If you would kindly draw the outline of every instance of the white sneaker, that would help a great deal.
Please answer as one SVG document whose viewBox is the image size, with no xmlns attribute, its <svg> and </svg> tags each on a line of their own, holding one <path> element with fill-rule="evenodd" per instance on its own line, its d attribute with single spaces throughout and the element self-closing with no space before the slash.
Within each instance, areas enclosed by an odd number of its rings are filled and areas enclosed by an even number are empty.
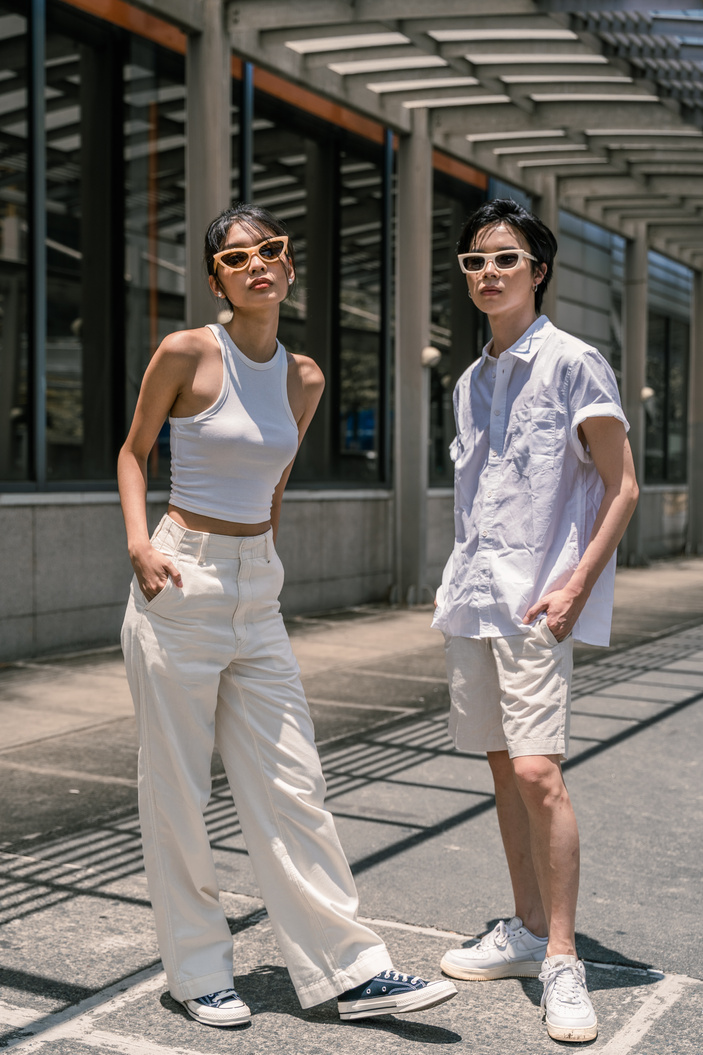
<svg viewBox="0 0 703 1055">
<path fill-rule="evenodd" d="M 183 1003 L 190 1016 L 202 1024 L 218 1027 L 226 1027 L 245 1024 L 251 1020 L 251 1012 L 249 1008 L 239 997 L 234 989 L 226 989 L 197 998 L 184 1000 Z"/>
<path fill-rule="evenodd" d="M 596 1015 L 587 991 L 584 963 L 574 956 L 556 955 L 545 958 L 539 979 L 545 984 L 541 1003 L 544 1008 L 548 1034 L 555 1040 L 575 1042 L 582 1042 L 595 1039 L 598 1032 Z"/>
<path fill-rule="evenodd" d="M 447 952 L 441 962 L 441 970 L 453 978 L 467 980 L 489 980 L 508 977 L 535 977 L 539 975 L 546 952 L 548 938 L 537 937 L 525 928 L 520 917 L 514 917 L 509 921 L 501 920 L 492 931 L 482 937 L 478 944 L 467 948 L 454 949 Z"/>
</svg>

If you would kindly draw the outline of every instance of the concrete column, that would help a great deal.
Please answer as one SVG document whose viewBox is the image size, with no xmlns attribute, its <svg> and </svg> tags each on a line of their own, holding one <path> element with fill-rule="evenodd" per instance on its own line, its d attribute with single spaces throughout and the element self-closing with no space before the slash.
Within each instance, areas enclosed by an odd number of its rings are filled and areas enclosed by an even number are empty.
<svg viewBox="0 0 703 1055">
<path fill-rule="evenodd" d="M 688 438 L 688 456 L 689 516 L 687 542 L 687 552 L 698 555 L 703 554 L 703 272 L 697 271 L 694 278 L 691 325 L 691 335 L 689 369 Z"/>
<path fill-rule="evenodd" d="M 644 482 L 645 419 L 641 391 L 646 386 L 646 369 L 648 329 L 648 262 L 647 225 L 643 222 L 637 224 L 634 238 L 627 240 L 623 289 L 623 348 L 622 391 L 623 407 L 630 426 L 629 438 L 633 454 L 638 483 L 641 487 Z M 646 563 L 642 540 L 642 517 L 639 506 L 629 525 L 620 548 L 625 562 L 631 565 Z"/>
<path fill-rule="evenodd" d="M 231 140 L 230 133 L 231 77 L 229 39 L 225 24 L 223 0 L 201 0 L 205 24 L 202 32 L 188 36 L 186 64 L 187 109 L 186 183 L 186 317 L 188 327 L 200 326 L 216 320 L 216 303 L 208 288 L 205 271 L 202 260 L 204 236 L 209 222 L 230 203 Z"/>
<path fill-rule="evenodd" d="M 559 241 L 559 216 L 558 183 L 557 177 L 552 174 L 546 174 L 542 177 L 539 200 L 535 212 Z M 553 323 L 557 326 L 558 263 L 554 271 L 542 303 L 542 312 L 548 316 Z"/>
<path fill-rule="evenodd" d="M 432 174 L 432 153 L 428 111 L 415 108 L 411 134 L 400 138 L 398 155 L 396 268 L 395 415 L 396 592 L 401 603 L 420 603 L 426 578 L 429 400 L 427 369 L 422 366 L 421 352 L 430 342 Z"/>
</svg>

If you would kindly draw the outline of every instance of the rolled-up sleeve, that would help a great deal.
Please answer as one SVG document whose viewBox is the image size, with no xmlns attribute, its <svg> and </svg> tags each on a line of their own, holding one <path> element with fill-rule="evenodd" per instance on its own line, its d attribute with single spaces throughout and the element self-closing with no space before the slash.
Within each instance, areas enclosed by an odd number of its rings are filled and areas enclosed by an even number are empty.
<svg viewBox="0 0 703 1055">
<path fill-rule="evenodd" d="M 570 428 L 569 438 L 572 448 L 580 459 L 585 462 L 591 462 L 591 455 L 584 447 L 578 435 L 578 428 L 587 418 L 600 417 L 612 417 L 622 422 L 626 430 L 629 430 L 629 424 L 622 409 L 616 378 L 610 365 L 596 349 L 587 349 L 575 359 L 569 372 L 567 398 Z"/>
</svg>

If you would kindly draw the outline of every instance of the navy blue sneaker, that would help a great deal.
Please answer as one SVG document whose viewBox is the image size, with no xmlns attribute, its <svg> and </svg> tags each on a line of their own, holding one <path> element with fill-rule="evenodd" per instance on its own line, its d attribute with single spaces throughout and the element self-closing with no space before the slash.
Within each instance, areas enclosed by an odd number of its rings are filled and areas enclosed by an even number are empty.
<svg viewBox="0 0 703 1055">
<path fill-rule="evenodd" d="M 340 995 L 338 999 L 338 1008 L 341 1020 L 351 1020 L 389 1014 L 414 1012 L 433 1007 L 450 999 L 457 995 L 457 990 L 453 983 L 443 980 L 429 982 L 394 970 L 387 970 L 366 982 Z"/>
<path fill-rule="evenodd" d="M 239 997 L 234 989 L 230 988 L 196 998 L 184 1000 L 183 1004 L 190 1015 L 198 1022 L 212 1026 L 221 1027 L 233 1026 L 248 1023 L 251 1018 L 251 1012 L 249 1008 Z"/>
</svg>

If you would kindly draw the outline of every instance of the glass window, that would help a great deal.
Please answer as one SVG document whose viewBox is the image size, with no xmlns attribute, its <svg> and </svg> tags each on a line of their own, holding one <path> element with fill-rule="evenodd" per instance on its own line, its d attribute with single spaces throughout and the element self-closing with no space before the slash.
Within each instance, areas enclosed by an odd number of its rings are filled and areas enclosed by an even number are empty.
<svg viewBox="0 0 703 1055">
<path fill-rule="evenodd" d="M 325 393 L 293 469 L 291 483 L 310 486 L 330 482 L 372 484 L 381 481 L 384 469 L 379 454 L 383 362 L 381 312 L 381 255 L 383 220 L 381 148 L 314 117 L 294 111 L 271 97 L 257 91 L 255 101 L 253 189 L 254 202 L 267 208 L 286 223 L 296 252 L 296 283 L 290 298 L 282 305 L 279 336 L 289 351 L 309 355 L 321 366 L 326 378 Z"/>
<path fill-rule="evenodd" d="M 0 39 L 3 51 L 3 69 L 0 78 L 0 168 L 2 177 L 0 183 L 0 480 L 26 480 L 29 475 L 29 413 L 27 303 L 27 182 L 28 92 L 27 21 L 22 15 L 15 13 L 5 4 L 0 4 Z"/>
<path fill-rule="evenodd" d="M 131 421 L 143 375 L 150 358 L 165 335 L 185 326 L 185 135 L 186 103 L 184 59 L 136 36 L 130 39 L 129 55 L 123 71 L 124 99 L 125 237 L 126 259 L 125 275 L 126 297 L 126 422 Z M 170 466 L 168 421 L 165 423 L 149 459 L 149 478 L 168 480 Z"/>
<path fill-rule="evenodd" d="M 686 483 L 687 386 L 689 337 L 688 323 L 651 311 L 648 323 L 647 384 L 655 393 L 645 403 L 645 483 Z"/>
<path fill-rule="evenodd" d="M 382 358 L 381 333 L 381 243 L 383 235 L 382 214 L 382 170 L 379 161 L 352 150 L 342 150 L 339 157 L 340 187 L 340 237 L 339 241 L 340 305 L 339 403 L 338 416 L 340 456 L 340 478 L 361 482 L 376 482 L 382 470 L 379 460 L 380 421 L 382 410 L 380 402 Z"/>
<path fill-rule="evenodd" d="M 430 486 L 450 486 L 453 481 L 453 467 L 448 448 L 455 435 L 453 408 L 453 390 L 457 380 L 479 353 L 484 341 L 484 319 L 468 298 L 466 280 L 457 263 L 456 246 L 460 232 L 468 217 L 484 200 L 483 191 L 435 171 L 432 230 L 432 275 L 431 342 L 442 354 L 440 362 L 430 370 L 430 451 L 429 478 Z"/>
</svg>

